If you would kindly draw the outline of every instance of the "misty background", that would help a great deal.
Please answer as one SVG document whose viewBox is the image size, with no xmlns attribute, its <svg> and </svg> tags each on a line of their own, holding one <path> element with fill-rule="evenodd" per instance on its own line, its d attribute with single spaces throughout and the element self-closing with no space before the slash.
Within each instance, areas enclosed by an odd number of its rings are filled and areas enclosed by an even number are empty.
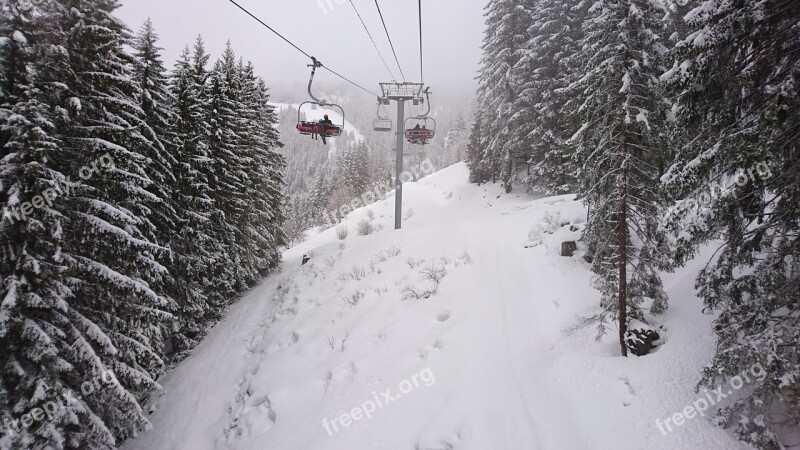
<svg viewBox="0 0 800 450">
<path fill-rule="evenodd" d="M 149 16 L 159 34 L 165 62 L 170 69 L 181 51 L 199 35 L 203 36 L 207 50 L 215 59 L 221 52 L 229 39 L 239 56 L 254 63 L 258 74 L 266 80 L 276 101 L 296 101 L 305 97 L 305 87 L 310 71 L 307 58 L 226 0 L 138 0 L 124 2 L 117 15 L 136 31 Z M 238 0 L 240 4 L 305 51 L 335 71 L 374 92 L 379 93 L 378 82 L 391 80 L 390 75 L 374 48 L 349 1 L 337 0 L 309 0 L 275 1 Z M 483 11 L 486 0 L 423 0 L 424 80 L 439 99 L 474 95 L 476 73 L 481 54 L 480 47 L 484 25 Z M 419 50 L 418 4 L 415 0 L 384 0 L 380 5 L 406 80 L 418 82 L 420 77 Z M 374 0 L 353 0 L 394 75 L 401 78 L 375 4 Z M 331 86 L 339 80 L 328 71 L 319 71 L 316 79 L 320 86 Z"/>
</svg>

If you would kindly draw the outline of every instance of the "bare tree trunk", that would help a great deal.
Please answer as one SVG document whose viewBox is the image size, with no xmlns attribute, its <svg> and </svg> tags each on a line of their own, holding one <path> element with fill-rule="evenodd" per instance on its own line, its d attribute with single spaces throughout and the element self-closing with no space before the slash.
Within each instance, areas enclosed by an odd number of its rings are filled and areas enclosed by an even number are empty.
<svg viewBox="0 0 800 450">
<path fill-rule="evenodd" d="M 620 205 L 618 223 L 618 228 L 619 268 L 619 298 L 618 302 L 619 318 L 619 336 L 622 356 L 627 358 L 627 349 L 625 341 L 625 336 L 627 329 L 627 188 L 628 190 L 627 181 L 628 170 L 627 163 L 627 135 L 626 124 L 623 118 L 622 129 L 622 178 L 619 190 L 620 198 Z"/>
</svg>

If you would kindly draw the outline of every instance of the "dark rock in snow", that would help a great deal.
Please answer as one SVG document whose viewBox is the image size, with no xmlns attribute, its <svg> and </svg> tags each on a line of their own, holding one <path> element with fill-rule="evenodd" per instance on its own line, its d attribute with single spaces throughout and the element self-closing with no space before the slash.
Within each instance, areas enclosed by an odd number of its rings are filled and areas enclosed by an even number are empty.
<svg viewBox="0 0 800 450">
<path fill-rule="evenodd" d="M 570 241 L 566 242 L 562 242 L 562 248 L 561 255 L 565 257 L 571 257 L 573 256 L 575 251 L 577 251 L 577 243 L 574 241 Z"/>
<path fill-rule="evenodd" d="M 652 327 L 637 321 L 632 321 L 625 336 L 625 341 L 629 352 L 637 356 L 643 356 L 651 353 L 654 348 L 656 348 L 661 337 Z"/>
</svg>

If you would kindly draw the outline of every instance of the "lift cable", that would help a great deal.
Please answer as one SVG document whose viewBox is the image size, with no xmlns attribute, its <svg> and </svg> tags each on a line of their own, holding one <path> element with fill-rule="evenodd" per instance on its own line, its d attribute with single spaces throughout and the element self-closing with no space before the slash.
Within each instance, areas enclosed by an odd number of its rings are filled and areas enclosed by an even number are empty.
<svg viewBox="0 0 800 450">
<path fill-rule="evenodd" d="M 363 19 L 352 0 L 349 1 L 362 24 L 367 34 L 379 56 L 385 67 L 394 81 L 398 78 L 392 73 L 392 72 L 377 45 L 374 39 L 365 23 Z"/>
<path fill-rule="evenodd" d="M 304 55 L 313 61 L 316 59 L 310 55 L 263 21 L 249 11 L 234 0 L 227 0 L 279 37 Z M 376 97 L 380 97 L 378 95 L 334 71 L 330 68 L 320 63 L 320 66 L 336 76 L 369 94 Z"/>
<path fill-rule="evenodd" d="M 394 47 L 390 36 L 383 16 L 379 5 L 378 0 L 374 0 L 378 11 L 385 31 L 391 48 L 395 59 L 399 69 L 404 82 L 406 81 L 404 74 L 400 65 L 399 60 Z"/>
<path fill-rule="evenodd" d="M 423 39 L 422 16 L 422 0 L 418 0 L 419 8 L 419 39 L 420 61 L 420 82 L 424 84 L 423 65 Z"/>
</svg>

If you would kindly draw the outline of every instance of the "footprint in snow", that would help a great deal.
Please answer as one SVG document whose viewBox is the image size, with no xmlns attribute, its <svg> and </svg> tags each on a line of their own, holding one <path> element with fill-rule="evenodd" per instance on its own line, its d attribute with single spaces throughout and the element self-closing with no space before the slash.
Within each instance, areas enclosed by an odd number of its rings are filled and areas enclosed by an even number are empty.
<svg viewBox="0 0 800 450">
<path fill-rule="evenodd" d="M 636 396 L 636 392 L 631 385 L 629 380 L 627 376 L 620 377 L 620 379 L 628 390 L 623 395 L 624 399 L 623 400 L 623 406 L 630 406 L 634 397 Z"/>
<path fill-rule="evenodd" d="M 444 312 L 446 313 L 442 313 L 437 316 L 437 320 L 440 322 L 445 322 L 450 319 L 451 315 L 449 312 Z"/>
</svg>

